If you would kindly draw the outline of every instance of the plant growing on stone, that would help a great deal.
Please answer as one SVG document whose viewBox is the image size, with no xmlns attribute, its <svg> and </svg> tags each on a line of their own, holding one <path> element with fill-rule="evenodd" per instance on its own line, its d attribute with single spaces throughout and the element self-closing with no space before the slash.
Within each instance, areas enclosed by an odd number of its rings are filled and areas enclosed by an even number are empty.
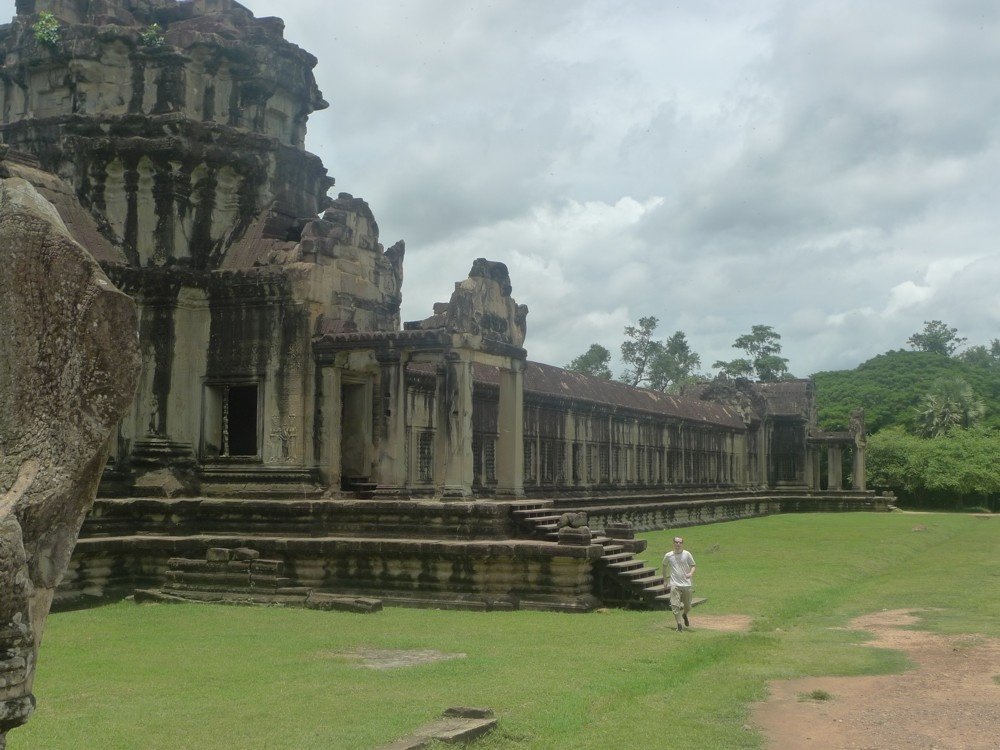
<svg viewBox="0 0 1000 750">
<path fill-rule="evenodd" d="M 147 47 L 158 47 L 163 45 L 164 41 L 162 27 L 157 23 L 152 23 L 139 33 L 141 43 Z"/>
<path fill-rule="evenodd" d="M 38 43 L 49 47 L 54 47 L 58 44 L 60 36 L 60 26 L 58 21 L 52 13 L 43 11 L 39 15 L 38 19 L 32 27 L 33 34 Z"/>
</svg>

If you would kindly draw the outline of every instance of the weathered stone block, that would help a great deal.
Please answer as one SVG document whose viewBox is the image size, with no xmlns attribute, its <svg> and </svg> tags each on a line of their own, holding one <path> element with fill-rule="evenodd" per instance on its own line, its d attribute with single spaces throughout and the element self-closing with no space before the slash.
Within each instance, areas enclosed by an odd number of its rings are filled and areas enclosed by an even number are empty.
<svg viewBox="0 0 1000 750">
<path fill-rule="evenodd" d="M 306 608 L 333 611 L 346 611 L 364 613 L 378 612 L 383 608 L 381 600 L 372 598 L 337 595 L 312 591 L 307 596 L 305 604 Z"/>
<path fill-rule="evenodd" d="M 136 312 L 134 302 L 115 288 L 86 251 L 73 239 L 55 208 L 22 178 L 0 179 L 0 635 L 0 673 L 6 674 L 0 689 L 0 746 L 7 730 L 26 721 L 33 705 L 32 689 L 37 647 L 54 592 L 67 567 L 84 516 L 92 503 L 105 462 L 108 437 L 133 397 L 139 365 Z"/>
<path fill-rule="evenodd" d="M 590 545 L 592 537 L 590 529 L 586 526 L 580 527 L 565 526 L 558 530 L 558 543 L 561 545 L 568 545 L 583 546 Z"/>
</svg>

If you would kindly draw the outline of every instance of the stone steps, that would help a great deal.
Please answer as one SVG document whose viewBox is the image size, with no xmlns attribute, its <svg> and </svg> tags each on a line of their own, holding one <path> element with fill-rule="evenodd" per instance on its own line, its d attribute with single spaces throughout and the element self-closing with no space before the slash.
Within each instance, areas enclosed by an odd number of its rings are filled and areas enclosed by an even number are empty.
<svg viewBox="0 0 1000 750">
<path fill-rule="evenodd" d="M 669 596 L 665 602 L 661 597 L 670 591 L 657 570 L 646 566 L 635 554 L 645 549 L 645 540 L 636 540 L 630 525 L 622 523 L 612 523 L 604 530 L 592 532 L 587 529 L 563 529 L 562 533 L 588 531 L 582 538 L 589 536 L 589 545 L 601 545 L 602 555 L 595 567 L 595 595 L 607 606 L 623 606 L 659 609 L 669 605 Z M 560 525 L 569 522 L 578 523 L 580 519 L 572 520 L 569 514 L 553 514 L 550 507 L 515 508 L 512 513 L 519 521 L 529 536 L 538 537 L 560 542 Z"/>
</svg>

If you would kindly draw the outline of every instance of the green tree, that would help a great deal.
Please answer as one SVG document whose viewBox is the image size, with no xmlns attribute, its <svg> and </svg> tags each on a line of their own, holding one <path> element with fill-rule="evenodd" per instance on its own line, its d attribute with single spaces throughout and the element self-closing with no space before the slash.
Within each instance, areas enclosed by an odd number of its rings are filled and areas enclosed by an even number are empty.
<svg viewBox="0 0 1000 750">
<path fill-rule="evenodd" d="M 957 335 L 957 328 L 951 327 L 939 320 L 924 321 L 924 328 L 922 332 L 915 333 L 907 339 L 907 343 L 914 349 L 919 351 L 934 352 L 946 356 L 950 356 L 968 340 Z"/>
<path fill-rule="evenodd" d="M 970 347 L 961 353 L 957 355 L 957 359 L 973 366 L 988 369 L 1000 369 L 1000 339 L 993 339 L 988 347 L 984 345 L 977 345 Z"/>
<path fill-rule="evenodd" d="M 918 434 L 925 437 L 936 437 L 946 434 L 955 427 L 967 428 L 977 424 L 982 418 L 986 410 L 984 402 L 976 397 L 971 386 L 960 378 L 951 378 L 937 381 L 930 392 L 924 395 L 918 408 Z"/>
<path fill-rule="evenodd" d="M 622 376 L 621 380 L 629 385 L 638 386 L 649 383 L 651 365 L 663 350 L 663 344 L 653 339 L 652 335 L 658 324 L 658 318 L 650 316 L 639 319 L 638 326 L 627 326 L 624 330 L 626 338 L 621 345 L 621 355 L 626 368 Z"/>
<path fill-rule="evenodd" d="M 744 352 L 748 356 L 727 361 L 718 361 L 713 364 L 713 368 L 719 369 L 721 373 L 729 377 L 743 377 L 765 381 L 775 381 L 789 378 L 787 359 L 779 356 L 781 352 L 780 335 L 769 325 L 754 325 L 750 333 L 742 335 L 735 340 L 733 347 Z"/>
<path fill-rule="evenodd" d="M 700 356 L 692 350 L 683 331 L 678 330 L 662 344 L 649 369 L 649 387 L 666 392 L 677 392 L 685 385 L 699 379 L 698 369 L 701 365 Z"/>
<path fill-rule="evenodd" d="M 897 350 L 881 354 L 850 370 L 817 372 L 811 376 L 815 384 L 819 425 L 822 429 L 835 431 L 848 429 L 851 411 L 859 406 L 865 409 L 867 426 L 872 434 L 895 424 L 914 433 L 917 429 L 920 406 L 923 396 L 933 390 L 936 382 L 943 379 L 961 378 L 971 386 L 975 394 L 984 401 L 987 410 L 982 424 L 1000 429 L 1000 368 L 985 368 L 966 363 L 961 357 L 943 357 L 936 353 L 906 350 Z"/>
<path fill-rule="evenodd" d="M 611 355 L 609 350 L 599 344 L 593 343 L 587 351 L 574 359 L 565 368 L 575 372 L 609 380 L 613 377 L 609 366 Z"/>
<path fill-rule="evenodd" d="M 893 427 L 874 434 L 868 440 L 866 458 L 868 486 L 882 490 L 892 490 L 907 504 L 936 507 L 985 507 L 995 510 L 1000 509 L 1000 463 L 995 459 L 1000 453 L 1000 432 L 982 427 L 955 428 L 941 437 L 923 438 L 906 433 L 901 427 Z"/>
</svg>

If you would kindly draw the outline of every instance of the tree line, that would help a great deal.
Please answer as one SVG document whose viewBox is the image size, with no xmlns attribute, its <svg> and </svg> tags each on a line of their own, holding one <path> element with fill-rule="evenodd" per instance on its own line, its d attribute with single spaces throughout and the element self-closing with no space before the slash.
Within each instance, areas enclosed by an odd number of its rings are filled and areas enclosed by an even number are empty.
<svg viewBox="0 0 1000 750">
<path fill-rule="evenodd" d="M 684 332 L 679 329 L 663 341 L 654 337 L 659 321 L 655 316 L 641 317 L 636 325 L 625 326 L 620 352 L 625 369 L 617 379 L 629 385 L 673 393 L 679 392 L 684 386 L 709 379 L 707 374 L 700 372 L 701 356 L 692 350 Z M 770 325 L 754 325 L 749 333 L 739 336 L 732 345 L 744 355 L 728 361 L 717 361 L 711 366 L 724 376 L 734 378 L 740 377 L 764 381 L 787 379 L 793 377 L 788 370 L 788 359 L 781 357 L 781 337 Z M 595 342 L 583 353 L 566 365 L 566 369 L 609 380 L 615 379 L 610 366 L 612 352 Z"/>
<path fill-rule="evenodd" d="M 891 350 L 848 370 L 818 372 L 812 375 L 817 389 L 817 415 L 820 428 L 838 432 L 849 428 L 851 411 L 860 406 L 865 409 L 868 434 L 867 469 L 869 487 L 895 492 L 905 503 L 917 505 L 1000 509 L 1000 362 L 1000 338 L 966 347 L 967 338 L 941 320 L 929 320 L 906 340 L 909 349 Z M 628 385 L 675 393 L 691 384 L 710 379 L 701 369 L 701 359 L 680 329 L 665 339 L 657 338 L 658 318 L 642 316 L 636 325 L 625 326 L 620 352 L 624 369 L 616 378 Z M 740 354 L 732 359 L 716 361 L 712 366 L 720 376 L 768 381 L 792 378 L 786 358 L 781 357 L 781 336 L 770 325 L 754 325 L 749 332 L 736 338 L 732 346 Z M 596 342 L 568 364 L 566 369 L 609 380 L 615 378 L 611 368 L 611 351 Z"/>
<path fill-rule="evenodd" d="M 853 407 L 864 406 L 869 437 L 867 452 L 867 477 L 870 488 L 893 491 L 904 503 L 923 507 L 978 508 L 1000 510 L 1000 373 L 1000 338 L 965 348 L 966 340 L 955 328 L 939 320 L 924 321 L 924 328 L 907 339 L 910 350 L 893 350 L 877 356 L 851 370 L 820 372 L 812 376 L 817 388 L 818 418 L 821 427 L 828 430 L 846 430 Z"/>
</svg>

